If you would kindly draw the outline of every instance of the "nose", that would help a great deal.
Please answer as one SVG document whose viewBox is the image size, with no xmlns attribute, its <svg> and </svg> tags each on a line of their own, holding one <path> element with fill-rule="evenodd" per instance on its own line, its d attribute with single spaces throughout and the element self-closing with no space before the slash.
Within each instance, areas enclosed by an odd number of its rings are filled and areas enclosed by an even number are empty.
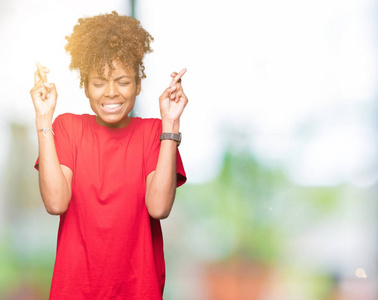
<svg viewBox="0 0 378 300">
<path fill-rule="evenodd" d="M 118 90 L 115 84 L 115 83 L 110 81 L 109 83 L 108 81 L 107 87 L 105 92 L 105 96 L 109 97 L 110 98 L 114 98 L 118 96 Z"/>
</svg>

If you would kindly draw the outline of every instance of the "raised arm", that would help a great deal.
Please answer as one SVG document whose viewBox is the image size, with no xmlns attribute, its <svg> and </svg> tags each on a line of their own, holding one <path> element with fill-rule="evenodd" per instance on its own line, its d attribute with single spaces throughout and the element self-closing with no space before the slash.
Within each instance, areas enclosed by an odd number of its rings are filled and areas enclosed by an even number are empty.
<svg viewBox="0 0 378 300">
<path fill-rule="evenodd" d="M 156 219 L 163 219 L 168 217 L 174 202 L 177 182 L 176 165 L 177 141 L 168 140 L 162 140 L 157 165 L 155 171 L 150 173 L 147 177 L 146 188 L 146 205 L 150 216 Z M 187 69 L 183 69 L 180 73 L 172 73 L 173 80 L 170 85 L 159 98 L 160 106 L 160 110 L 162 121 L 162 129 L 163 133 L 179 133 L 180 119 L 182 113 L 188 101 L 181 84 L 181 78 L 185 73 Z"/>
<path fill-rule="evenodd" d="M 57 99 L 57 91 L 55 85 L 47 82 L 47 76 L 48 70 L 37 63 L 37 70 L 35 73 L 34 87 L 30 91 L 36 113 L 36 127 L 38 135 L 39 151 L 39 182 L 41 195 L 47 212 L 54 215 L 58 215 L 63 213 L 67 210 L 69 202 L 71 198 L 72 172 L 67 166 L 60 165 L 55 147 L 54 134 L 52 128 L 52 121 Z"/>
</svg>

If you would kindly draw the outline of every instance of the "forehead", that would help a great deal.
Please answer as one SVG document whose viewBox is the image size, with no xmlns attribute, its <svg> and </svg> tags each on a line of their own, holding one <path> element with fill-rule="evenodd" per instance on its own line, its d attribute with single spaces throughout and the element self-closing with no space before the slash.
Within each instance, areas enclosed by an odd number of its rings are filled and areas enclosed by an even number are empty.
<svg viewBox="0 0 378 300">
<path fill-rule="evenodd" d="M 98 77 L 106 79 L 116 78 L 124 76 L 132 78 L 135 78 L 136 74 L 135 70 L 133 68 L 127 67 L 123 64 L 118 61 L 112 61 L 112 66 L 113 64 L 114 69 L 110 67 L 107 63 L 104 66 L 102 70 L 104 72 L 101 74 L 99 74 L 97 68 L 93 68 L 89 74 L 89 79 L 93 77 Z"/>
</svg>

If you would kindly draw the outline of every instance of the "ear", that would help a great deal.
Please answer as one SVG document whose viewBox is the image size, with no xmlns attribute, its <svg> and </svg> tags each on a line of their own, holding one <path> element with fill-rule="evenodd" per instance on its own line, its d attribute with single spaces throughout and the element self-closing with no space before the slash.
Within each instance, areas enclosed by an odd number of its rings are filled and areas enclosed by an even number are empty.
<svg viewBox="0 0 378 300">
<path fill-rule="evenodd" d="M 141 78 L 138 78 L 136 84 L 137 82 L 137 88 L 136 95 L 139 95 L 141 91 Z"/>
<path fill-rule="evenodd" d="M 88 84 L 87 80 L 86 82 L 85 80 L 84 86 L 85 94 L 88 99 L 89 99 Z"/>
</svg>

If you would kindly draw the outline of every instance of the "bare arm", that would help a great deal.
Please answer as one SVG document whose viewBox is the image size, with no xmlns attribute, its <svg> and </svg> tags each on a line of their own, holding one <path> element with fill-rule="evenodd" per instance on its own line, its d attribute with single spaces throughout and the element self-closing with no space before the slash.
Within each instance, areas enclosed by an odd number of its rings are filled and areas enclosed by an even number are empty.
<svg viewBox="0 0 378 300">
<path fill-rule="evenodd" d="M 67 210 L 69 202 L 71 198 L 71 189 L 73 173 L 68 167 L 59 164 L 59 162 L 55 146 L 53 132 L 47 129 L 52 129 L 52 119 L 56 104 L 57 92 L 54 84 L 48 83 L 46 75 L 47 69 L 37 64 L 38 69 L 35 74 L 35 84 L 31 91 L 30 91 L 36 113 L 36 126 L 38 134 L 39 150 L 39 182 L 41 195 L 47 212 L 54 215 L 58 215 L 63 213 Z M 42 127 L 45 131 L 41 131 Z"/>
<path fill-rule="evenodd" d="M 176 141 L 170 140 L 162 140 L 157 165 L 155 171 L 150 173 L 147 177 L 146 188 L 146 206 L 151 217 L 158 219 L 163 219 L 168 217 L 172 207 L 175 197 L 177 181 L 176 166 L 176 161 L 177 145 Z M 175 73 L 172 74 L 173 79 L 169 88 L 164 91 L 160 98 L 160 109 L 162 120 L 162 128 L 163 132 L 174 133 L 179 133 L 180 119 L 181 115 L 188 101 L 186 96 L 183 91 L 181 83 L 181 78 L 187 70 L 183 69 L 179 74 Z"/>
</svg>

